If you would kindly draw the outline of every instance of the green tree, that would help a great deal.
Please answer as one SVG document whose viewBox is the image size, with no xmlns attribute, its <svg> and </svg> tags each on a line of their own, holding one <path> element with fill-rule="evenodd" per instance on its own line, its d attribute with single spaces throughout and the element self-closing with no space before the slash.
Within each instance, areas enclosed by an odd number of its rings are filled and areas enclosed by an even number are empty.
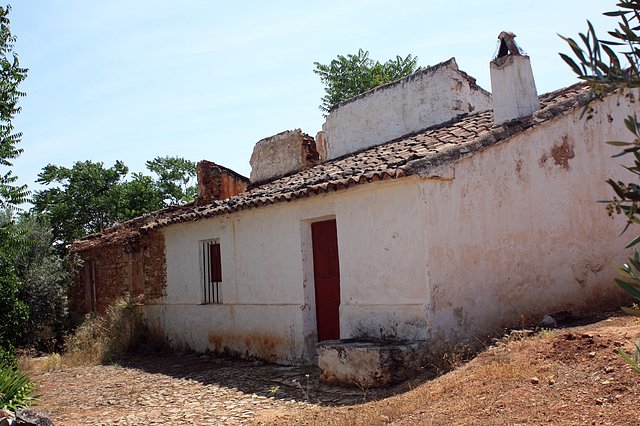
<svg viewBox="0 0 640 426">
<path fill-rule="evenodd" d="M 23 247 L 16 259 L 15 265 L 17 274 L 22 283 L 18 298 L 24 302 L 28 309 L 28 318 L 23 327 L 24 331 L 18 342 L 20 346 L 34 347 L 40 350 L 49 352 L 60 349 L 65 329 L 67 314 L 67 291 L 72 278 L 68 260 L 54 252 L 52 245 L 53 239 L 51 228 L 45 217 L 35 214 L 26 213 L 19 216 L 16 225 L 19 232 L 30 243 Z"/>
<path fill-rule="evenodd" d="M 95 233 L 115 224 L 158 210 L 168 205 L 192 201 L 197 191 L 196 186 L 190 184 L 196 172 L 194 163 L 179 157 L 159 157 L 146 163 L 149 170 L 158 175 L 158 179 L 139 173 L 134 173 L 129 177 L 127 167 L 119 160 L 111 168 L 106 168 L 102 162 L 83 161 L 75 162 L 71 168 L 48 164 L 38 176 L 37 182 L 47 186 L 46 190 L 36 191 L 33 197 L 34 211 L 45 215 L 52 228 L 54 244 L 61 254 L 71 242 L 90 234 Z"/>
<path fill-rule="evenodd" d="M 158 176 L 157 183 L 159 189 L 164 196 L 164 201 L 166 205 L 180 204 L 190 202 L 194 200 L 197 193 L 197 186 L 195 182 L 196 174 L 196 166 L 194 162 L 180 157 L 157 157 L 152 160 L 146 162 L 147 169 Z"/>
<path fill-rule="evenodd" d="M 164 202 L 165 196 L 152 177 L 139 173 L 134 173 L 129 181 L 121 183 L 119 189 L 119 195 L 120 199 L 119 204 L 121 208 L 118 216 L 120 220 L 124 220 L 140 216 L 144 214 L 158 210 L 164 207 Z"/>
<path fill-rule="evenodd" d="M 580 33 L 578 39 L 562 37 L 568 44 L 573 53 L 573 57 L 562 53 L 560 55 L 576 74 L 591 87 L 592 98 L 595 99 L 616 90 L 635 89 L 640 88 L 640 0 L 622 0 L 617 3 L 618 10 L 603 13 L 603 15 L 618 19 L 616 27 L 606 33 L 610 36 L 605 40 L 598 37 L 591 23 L 587 21 L 588 29 L 586 33 Z M 631 141 L 608 141 L 611 145 L 621 148 L 621 152 L 614 156 L 632 155 L 633 165 L 625 167 L 632 175 L 630 182 L 615 181 L 611 178 L 607 182 L 616 194 L 607 205 L 609 214 L 625 214 L 627 222 L 624 232 L 633 224 L 640 224 L 640 122 L 635 114 L 627 117 L 624 122 L 632 137 Z M 614 281 L 635 299 L 640 300 L 640 254 L 637 247 L 640 242 L 640 234 L 628 244 L 627 248 L 634 248 L 634 253 L 627 263 L 618 268 L 622 278 Z M 622 349 L 618 350 L 621 356 L 639 373 L 640 342 L 637 342 L 635 355 L 628 355 Z M 640 316 L 640 309 L 622 308 L 629 314 Z M 634 92 L 626 92 L 627 96 L 634 98 Z"/>
<path fill-rule="evenodd" d="M 314 73 L 318 74 L 325 87 L 325 95 L 321 100 L 320 110 L 327 114 L 337 104 L 383 84 L 390 82 L 410 74 L 420 69 L 417 65 L 418 58 L 409 54 L 404 58 L 399 56 L 384 63 L 369 58 L 369 52 L 359 48 L 357 54 L 339 55 L 327 65 L 314 62 Z"/>
<path fill-rule="evenodd" d="M 17 54 L 13 50 L 16 38 L 11 33 L 9 15 L 10 7 L 0 7 L 0 174 L 0 211 L 6 211 L 0 223 L 0 360 L 12 358 L 14 345 L 21 332 L 27 313 L 26 306 L 17 298 L 21 284 L 17 276 L 14 265 L 16 256 L 24 242 L 15 228 L 9 210 L 13 210 L 27 199 L 28 194 L 26 186 L 16 184 L 17 178 L 12 172 L 13 160 L 21 154 L 22 149 L 17 146 L 21 138 L 21 133 L 15 133 L 12 120 L 19 111 L 18 100 L 25 94 L 18 89 L 19 84 L 25 79 L 28 70 L 20 66 Z"/>
<path fill-rule="evenodd" d="M 19 84 L 26 78 L 28 69 L 20 67 L 17 54 L 13 50 L 16 37 L 11 34 L 8 15 L 11 9 L 8 5 L 6 8 L 0 7 L 0 136 L 0 166 L 4 169 L 0 174 L 0 209 L 13 208 L 27 200 L 28 193 L 26 185 L 16 185 L 17 176 L 13 175 L 11 168 L 13 165 L 12 161 L 21 154 L 23 150 L 17 147 L 23 133 L 15 133 L 12 121 L 14 117 L 20 110 L 18 104 L 19 98 L 26 95 L 18 89 Z"/>
<path fill-rule="evenodd" d="M 26 304 L 19 299 L 19 293 L 22 286 L 15 269 L 15 261 L 24 243 L 15 229 L 10 218 L 10 213 L 7 209 L 6 214 L 8 220 L 0 223 L 0 342 L 0 362 L 12 362 L 15 345 L 25 327 L 28 316 L 28 310 Z"/>
<path fill-rule="evenodd" d="M 51 225 L 54 240 L 57 247 L 62 249 L 73 241 L 86 235 L 100 231 L 126 218 L 121 212 L 121 185 L 129 170 L 122 162 L 118 161 L 111 168 L 105 168 L 102 162 L 83 161 L 74 163 L 72 168 L 47 165 L 38 176 L 37 182 L 52 187 L 35 193 L 33 199 L 34 208 L 35 212 L 44 214 Z"/>
</svg>

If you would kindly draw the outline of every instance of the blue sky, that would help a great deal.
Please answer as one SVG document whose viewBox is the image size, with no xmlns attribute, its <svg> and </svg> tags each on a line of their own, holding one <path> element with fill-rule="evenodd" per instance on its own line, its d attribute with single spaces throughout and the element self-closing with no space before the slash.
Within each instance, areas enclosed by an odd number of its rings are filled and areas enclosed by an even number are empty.
<svg viewBox="0 0 640 426">
<path fill-rule="evenodd" d="M 369 51 L 372 58 L 384 61 L 397 55 L 417 54 L 420 66 L 433 65 L 455 56 L 460 68 L 476 78 L 480 85 L 490 91 L 488 64 L 494 54 L 500 30 L 515 31 L 519 45 L 530 55 L 539 94 L 575 83 L 575 77 L 557 54 L 568 50 L 556 34 L 574 36 L 586 30 L 586 19 L 590 19 L 601 33 L 613 26 L 615 20 L 601 16 L 602 12 L 614 9 L 615 2 L 590 0 L 478 1 L 327 0 L 320 2 L 285 1 L 129 1 L 31 0 L 12 3 L 11 23 L 21 64 L 31 70 L 21 89 L 28 94 L 21 102 L 22 111 L 13 124 L 24 133 L 21 145 L 25 152 L 14 164 L 14 172 L 33 189 L 37 174 L 47 163 L 68 166 L 79 160 L 103 161 L 107 167 L 120 159 L 134 171 L 143 171 L 145 162 L 157 156 L 176 155 L 196 161 L 207 158 L 248 176 L 250 155 L 256 141 L 282 131 L 299 128 L 314 137 L 324 121 L 318 106 L 324 90 L 314 70 L 313 62 L 329 63 L 337 54 L 355 53 L 359 47 Z"/>
</svg>

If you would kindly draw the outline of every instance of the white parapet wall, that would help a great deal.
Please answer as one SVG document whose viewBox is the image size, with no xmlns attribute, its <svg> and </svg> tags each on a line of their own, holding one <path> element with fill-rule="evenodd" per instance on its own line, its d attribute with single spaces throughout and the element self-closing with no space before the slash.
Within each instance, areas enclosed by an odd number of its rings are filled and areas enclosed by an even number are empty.
<svg viewBox="0 0 640 426">
<path fill-rule="evenodd" d="M 452 59 L 377 88 L 337 105 L 327 117 L 323 127 L 324 134 L 318 142 L 318 151 L 324 161 L 362 150 L 449 120 L 461 114 L 487 110 L 491 108 L 491 94 L 475 84 L 474 79 L 458 69 L 456 61 Z"/>
<path fill-rule="evenodd" d="M 623 120 L 634 107 L 623 95 L 615 94 L 592 104 L 595 109 L 591 119 L 581 118 L 582 109 L 578 108 L 568 114 L 517 135 L 507 142 L 496 145 L 455 164 L 455 179 L 424 182 L 425 199 L 434 201 L 426 204 L 428 238 L 427 259 L 433 299 L 430 315 L 431 332 L 430 340 L 441 345 L 454 344 L 464 339 L 474 340 L 513 325 L 539 322 L 543 315 L 565 310 L 577 314 L 616 305 L 616 297 L 623 295 L 612 280 L 616 277 L 615 265 L 623 263 L 629 253 L 624 247 L 633 236 L 620 234 L 625 224 L 624 215 L 609 217 L 604 205 L 597 201 L 609 199 L 615 195 L 605 180 L 626 180 L 628 175 L 620 164 L 630 161 L 611 158 L 619 150 L 604 141 L 629 139 Z"/>
</svg>

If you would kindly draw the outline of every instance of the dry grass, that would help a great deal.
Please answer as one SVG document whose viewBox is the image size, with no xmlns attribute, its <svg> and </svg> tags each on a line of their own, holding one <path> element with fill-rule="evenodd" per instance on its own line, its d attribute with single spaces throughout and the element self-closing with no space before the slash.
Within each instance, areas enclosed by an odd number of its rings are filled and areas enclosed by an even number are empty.
<svg viewBox="0 0 640 426">
<path fill-rule="evenodd" d="M 19 357 L 20 366 L 23 371 L 33 374 L 58 370 L 68 367 L 88 366 L 108 363 L 130 351 L 139 349 L 165 353 L 173 351 L 168 342 L 158 330 L 150 330 L 144 325 L 139 307 L 139 300 L 126 296 L 119 299 L 109 307 L 103 315 L 89 314 L 75 331 L 65 339 L 64 354 L 53 353 L 45 357 L 34 357 L 29 354 Z"/>
<path fill-rule="evenodd" d="M 637 376 L 616 353 L 615 348 L 624 342 L 640 338 L 640 324 L 628 318 L 614 317 L 592 325 L 562 330 L 520 333 L 508 336 L 480 353 L 470 361 L 439 377 L 414 386 L 408 386 L 411 390 L 386 399 L 348 407 L 318 407 L 295 413 L 268 413 L 256 419 L 255 423 L 262 425 L 338 425 L 493 424 L 612 424 L 637 424 L 637 409 L 640 398 L 640 383 Z M 454 353 L 447 358 L 458 364 L 461 357 Z"/>
<path fill-rule="evenodd" d="M 139 342 L 143 328 L 143 324 L 137 301 L 127 296 L 119 299 L 101 315 L 90 315 L 85 320 L 65 342 L 65 352 L 60 362 L 65 366 L 94 365 L 108 362 L 124 353 Z"/>
</svg>

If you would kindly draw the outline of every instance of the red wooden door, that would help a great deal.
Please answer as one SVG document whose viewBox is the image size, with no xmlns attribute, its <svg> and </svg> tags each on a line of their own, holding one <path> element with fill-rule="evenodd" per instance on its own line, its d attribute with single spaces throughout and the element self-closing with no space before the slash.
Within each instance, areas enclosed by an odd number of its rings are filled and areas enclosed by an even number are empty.
<svg viewBox="0 0 640 426">
<path fill-rule="evenodd" d="M 339 320 L 340 290 L 340 280 L 336 223 L 335 219 L 311 223 L 315 290 L 316 313 L 318 341 L 340 339 Z"/>
</svg>

